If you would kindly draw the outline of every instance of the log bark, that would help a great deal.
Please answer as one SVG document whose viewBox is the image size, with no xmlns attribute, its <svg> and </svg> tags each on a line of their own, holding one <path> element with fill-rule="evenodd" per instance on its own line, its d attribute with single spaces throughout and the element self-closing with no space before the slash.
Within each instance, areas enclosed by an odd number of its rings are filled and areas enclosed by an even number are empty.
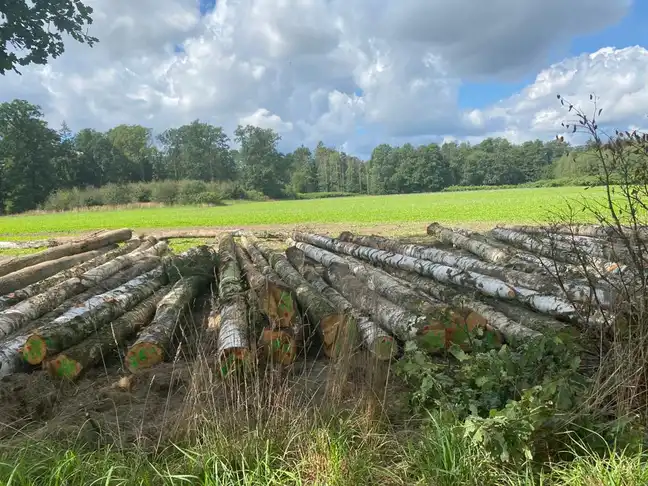
<svg viewBox="0 0 648 486">
<path fill-rule="evenodd" d="M 345 326 L 346 316 L 338 311 L 329 301 L 320 295 L 290 263 L 285 256 L 264 246 L 247 236 L 243 236 L 242 240 L 245 246 L 255 246 L 268 261 L 273 269 L 285 283 L 293 289 L 301 308 L 305 310 L 311 325 L 321 334 L 325 354 L 331 358 L 335 355 L 335 344 L 339 331 Z"/>
<path fill-rule="evenodd" d="M 309 283 L 310 283 L 330 301 L 341 312 L 348 314 L 354 320 L 361 337 L 362 342 L 366 348 L 380 360 L 389 360 L 395 357 L 398 347 L 392 336 L 375 323 L 366 315 L 356 311 L 347 299 L 324 281 L 313 267 L 303 266 L 302 273 Z"/>
<path fill-rule="evenodd" d="M 369 289 L 381 295 L 396 304 L 401 306 L 414 313 L 427 316 L 431 327 L 438 327 L 452 323 L 456 326 L 465 326 L 467 316 L 461 314 L 440 301 L 431 299 L 428 295 L 408 287 L 387 273 L 353 260 L 345 260 L 323 249 L 303 243 L 297 251 L 303 251 L 309 258 L 328 266 L 333 262 L 348 265 L 354 274 L 367 285 Z M 477 315 L 470 315 L 471 325 L 476 326 L 484 324 L 484 320 Z"/>
<path fill-rule="evenodd" d="M 518 232 L 530 234 L 546 234 L 549 229 L 553 233 L 600 238 L 606 240 L 613 238 L 620 238 L 619 228 L 601 225 L 576 224 L 572 225 L 566 224 L 555 224 L 549 228 L 545 226 L 513 225 L 502 226 L 502 228 Z M 637 228 L 637 231 L 630 227 L 626 226 L 621 228 L 623 235 L 630 239 L 636 239 L 648 241 L 648 227 L 645 226 Z"/>
<path fill-rule="evenodd" d="M 444 227 L 437 223 L 432 223 L 427 228 L 427 234 L 434 236 L 443 242 L 468 251 L 478 256 L 484 260 L 494 263 L 502 263 L 507 261 L 511 255 L 501 249 L 480 241 L 469 238 Z"/>
<path fill-rule="evenodd" d="M 167 243 L 161 242 L 145 251 L 137 251 L 120 256 L 97 267 L 90 269 L 80 276 L 71 278 L 56 285 L 47 291 L 25 300 L 10 308 L 0 312 L 0 337 L 6 336 L 21 328 L 28 322 L 37 318 L 54 309 L 72 296 L 77 295 L 90 288 L 126 267 L 152 255 L 156 255 L 168 248 Z"/>
<path fill-rule="evenodd" d="M 516 345 L 540 338 L 539 333 L 521 323 L 517 322 L 491 306 L 474 298 L 462 289 L 455 288 L 441 284 L 429 278 L 401 270 L 394 270 L 394 276 L 427 293 L 438 299 L 468 311 L 477 313 L 485 318 L 487 330 L 493 330 L 497 333 L 491 337 L 496 342 L 501 342 L 501 335 L 509 344 Z M 495 299 L 482 298 L 494 302 L 502 302 Z"/>
<path fill-rule="evenodd" d="M 150 256 L 133 266 L 116 274 L 97 285 L 67 300 L 51 311 L 32 321 L 18 331 L 0 341 L 0 360 L 4 360 L 0 364 L 0 375 L 13 373 L 30 368 L 23 359 L 22 351 L 29 335 L 35 329 L 48 326 L 56 319 L 74 308 L 83 307 L 88 299 L 114 289 L 147 272 L 159 265 L 159 258 Z"/>
<path fill-rule="evenodd" d="M 29 329 L 48 325 L 57 318 L 66 313 L 69 309 L 83 306 L 87 300 L 104 293 L 115 289 L 144 274 L 153 270 L 160 265 L 160 258 L 156 256 L 148 256 L 129 267 L 117 273 L 85 291 L 67 300 L 53 310 L 33 321 L 28 325 Z"/>
<path fill-rule="evenodd" d="M 161 265 L 153 270 L 141 275 L 110 291 L 98 295 L 89 299 L 81 306 L 73 308 L 47 325 L 38 328 L 31 331 L 23 349 L 23 358 L 30 364 L 34 365 L 42 363 L 45 359 L 77 344 L 113 320 L 119 317 L 153 294 L 167 283 L 167 278 Z"/>
<path fill-rule="evenodd" d="M 51 239 L 53 240 L 20 241 L 0 241 L 0 250 L 19 249 L 28 249 L 50 247 L 58 246 L 62 243 L 56 242 L 58 241 Z"/>
<path fill-rule="evenodd" d="M 209 324 L 209 328 L 216 337 L 216 358 L 221 376 L 226 377 L 238 372 L 250 372 L 253 362 L 250 350 L 248 310 L 247 302 L 244 295 L 239 294 L 224 302 L 220 303 L 218 310 L 213 316 Z"/>
<path fill-rule="evenodd" d="M 170 287 L 164 287 L 138 304 L 138 305 L 98 331 L 83 341 L 73 346 L 44 362 L 43 367 L 52 377 L 56 378 L 72 380 L 78 379 L 87 370 L 103 362 L 125 344 L 127 339 L 134 335 L 152 321 L 158 304 L 165 295 L 170 291 Z"/>
<path fill-rule="evenodd" d="M 0 263 L 0 277 L 29 266 L 60 258 L 98 249 L 108 245 L 126 241 L 132 237 L 132 231 L 128 229 L 122 229 L 113 231 L 104 232 L 89 238 L 79 241 L 65 244 L 37 253 L 14 258 L 10 260 Z"/>
<path fill-rule="evenodd" d="M 26 299 L 37 295 L 70 278 L 79 276 L 89 270 L 105 263 L 117 257 L 131 252 L 141 247 L 142 243 L 138 240 L 131 240 L 123 245 L 116 249 L 98 256 L 88 261 L 67 270 L 58 273 L 48 278 L 41 280 L 21 289 L 6 295 L 0 296 L 0 312 Z"/>
<path fill-rule="evenodd" d="M 451 283 L 461 286 L 472 288 L 486 295 L 510 300 L 516 298 L 516 292 L 511 286 L 500 280 L 490 277 L 481 275 L 474 272 L 466 271 L 406 256 L 332 239 L 322 235 L 317 235 L 295 232 L 293 237 L 296 241 L 300 241 L 333 251 L 353 256 L 360 259 L 381 265 L 398 268 L 428 276 L 442 283 Z"/>
<path fill-rule="evenodd" d="M 184 278 L 194 276 L 201 276 L 213 280 L 215 277 L 215 267 L 218 261 L 218 256 L 214 248 L 206 245 L 198 245 L 187 250 L 179 255 L 170 255 L 165 257 L 164 262 L 168 277 L 172 283 Z"/>
<path fill-rule="evenodd" d="M 150 325 L 143 329 L 139 334 L 137 339 L 127 351 L 127 366 L 130 372 L 134 373 L 139 370 L 152 367 L 161 362 L 169 356 L 171 343 L 176 331 L 179 320 L 185 310 L 209 283 L 210 277 L 202 275 L 181 278 L 175 283 L 170 291 L 158 304 L 154 318 Z"/>
<path fill-rule="evenodd" d="M 219 298 L 224 301 L 234 298 L 235 296 L 243 293 L 240 268 L 236 256 L 235 244 L 232 235 L 228 233 L 221 236 L 218 246 L 218 267 L 219 289 Z"/>
<path fill-rule="evenodd" d="M 583 319 L 579 311 L 572 303 L 561 297 L 545 294 L 522 287 L 514 287 L 498 279 L 418 259 L 332 239 L 325 236 L 300 233 L 295 233 L 294 239 L 356 257 L 360 259 L 381 265 L 398 268 L 432 278 L 438 282 L 473 289 L 484 295 L 505 300 L 518 300 L 536 311 L 572 322 L 578 321 L 582 323 Z M 600 320 L 596 319 L 596 323 L 601 324 Z"/>
<path fill-rule="evenodd" d="M 590 303 L 595 292 L 600 304 L 605 308 L 609 308 L 613 301 L 610 290 L 599 287 L 593 288 L 588 284 L 570 280 L 563 281 L 561 286 L 557 280 L 548 276 L 527 273 L 515 270 L 507 269 L 500 265 L 485 262 L 471 257 L 459 256 L 447 251 L 435 248 L 409 244 L 402 244 L 387 238 L 372 236 L 361 236 L 346 232 L 344 240 L 360 245 L 384 250 L 409 256 L 414 258 L 426 260 L 467 271 L 471 271 L 501 280 L 515 287 L 523 287 L 546 294 L 564 295 L 575 302 Z"/>
<path fill-rule="evenodd" d="M 341 294 L 356 308 L 362 312 L 367 314 L 386 331 L 403 341 L 414 340 L 418 341 L 431 351 L 442 349 L 448 344 L 445 340 L 446 336 L 445 329 L 434 329 L 429 326 L 427 317 L 422 315 L 413 313 L 368 289 L 362 281 L 355 277 L 348 266 L 333 262 L 326 270 L 326 279 L 331 286 Z"/>
<path fill-rule="evenodd" d="M 301 349 L 304 345 L 304 326 L 296 304 L 296 298 L 291 289 L 272 272 L 264 275 L 253 263 L 241 247 L 236 246 L 237 257 L 250 288 L 255 294 L 259 309 L 268 319 L 272 328 L 290 329 L 296 346 Z"/>
<path fill-rule="evenodd" d="M 86 262 L 117 248 L 117 245 L 109 245 L 100 249 L 73 255 L 54 260 L 36 264 L 8 274 L 0 278 L 0 294 L 2 296 L 23 288 L 31 284 L 47 278 L 80 264 Z"/>
<path fill-rule="evenodd" d="M 501 228 L 495 228 L 490 232 L 494 238 L 544 257 L 546 257 L 574 265 L 579 265 L 583 264 L 583 259 L 573 252 L 573 248 L 569 245 L 559 241 L 549 241 L 538 236 L 530 236 L 526 234 Z M 597 259 L 591 259 L 586 257 L 585 261 L 589 260 L 595 264 L 596 268 L 604 268 L 606 263 L 611 262 L 602 262 Z"/>
</svg>

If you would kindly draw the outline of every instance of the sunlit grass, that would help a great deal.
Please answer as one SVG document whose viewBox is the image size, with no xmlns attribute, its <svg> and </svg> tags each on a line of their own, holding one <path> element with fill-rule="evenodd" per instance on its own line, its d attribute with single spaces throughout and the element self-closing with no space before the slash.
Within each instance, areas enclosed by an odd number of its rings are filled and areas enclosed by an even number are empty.
<svg viewBox="0 0 648 486">
<path fill-rule="evenodd" d="M 224 227 L 260 225 L 350 223 L 372 225 L 393 223 L 426 222 L 436 221 L 450 223 L 472 222 L 495 223 L 531 223 L 546 220 L 551 211 L 565 207 L 568 201 L 575 201 L 583 197 L 602 198 L 604 194 L 599 187 L 585 191 L 583 187 L 573 188 L 512 189 L 507 190 L 379 196 L 366 196 L 310 200 L 255 202 L 217 207 L 161 207 L 96 211 L 77 211 L 62 213 L 47 213 L 0 217 L 0 235 L 45 234 L 90 230 L 98 228 L 118 228 L 122 227 L 141 228 Z"/>
</svg>

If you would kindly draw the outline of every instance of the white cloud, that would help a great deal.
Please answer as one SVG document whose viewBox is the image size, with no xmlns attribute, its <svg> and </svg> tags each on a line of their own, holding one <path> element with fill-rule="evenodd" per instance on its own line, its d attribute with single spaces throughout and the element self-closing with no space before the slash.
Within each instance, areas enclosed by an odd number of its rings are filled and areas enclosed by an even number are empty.
<svg viewBox="0 0 648 486">
<path fill-rule="evenodd" d="M 534 84 L 512 97 L 485 109 L 458 109 L 460 84 L 475 79 L 501 79 L 543 68 L 547 53 L 566 44 L 570 36 L 594 31 L 619 20 L 628 10 L 631 0 L 572 0 L 569 10 L 579 12 L 578 16 L 563 15 L 564 3 L 557 0 L 496 0 L 489 2 L 474 0 L 358 0 L 352 4 L 338 0 L 219 0 L 213 13 L 200 18 L 195 0 L 115 0 L 111 1 L 87 0 L 96 9 L 90 33 L 101 40 L 93 49 L 68 40 L 65 54 L 48 65 L 24 68 L 22 77 L 10 73 L 1 80 L 0 101 L 21 97 L 41 105 L 49 121 L 57 125 L 65 119 L 72 129 L 87 127 L 106 129 L 119 123 L 141 123 L 158 131 L 198 119 L 223 126 L 231 134 L 237 123 L 252 123 L 280 131 L 285 149 L 304 143 L 314 145 L 318 140 L 366 155 L 376 143 L 422 142 L 446 139 L 477 139 L 492 134 L 506 136 L 516 141 L 538 136 L 552 136 L 563 117 L 554 94 L 558 92 L 576 101 L 585 100 L 590 91 L 602 94 L 605 119 L 615 123 L 644 126 L 643 111 L 648 111 L 647 51 L 639 47 L 617 50 L 611 48 L 564 61 L 540 72 Z M 174 51 L 181 44 L 183 53 Z"/>
</svg>

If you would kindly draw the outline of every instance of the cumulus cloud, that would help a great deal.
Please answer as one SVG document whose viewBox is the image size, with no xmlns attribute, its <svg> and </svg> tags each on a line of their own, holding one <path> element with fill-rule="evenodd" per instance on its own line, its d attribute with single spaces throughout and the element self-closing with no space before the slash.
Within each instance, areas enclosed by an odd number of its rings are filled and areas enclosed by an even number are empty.
<svg viewBox="0 0 648 486">
<path fill-rule="evenodd" d="M 493 134 L 518 140 L 553 134 L 563 115 L 557 110 L 555 92 L 580 100 L 592 91 L 606 95 L 604 108 L 611 123 L 642 124 L 641 109 L 648 106 L 648 94 L 641 81 L 646 79 L 647 53 L 643 48 L 609 49 L 567 60 L 541 71 L 532 85 L 508 99 L 482 110 L 459 110 L 458 101 L 461 83 L 483 79 L 498 80 L 544 68 L 546 55 L 575 34 L 588 33 L 617 21 L 629 10 L 631 0 L 572 0 L 569 10 L 579 12 L 578 16 L 562 15 L 564 4 L 554 0 L 495 0 L 487 3 L 474 0 L 357 0 L 351 4 L 340 0 L 217 0 L 215 10 L 201 17 L 195 0 L 87 1 L 96 10 L 90 33 L 101 40 L 93 49 L 68 40 L 65 54 L 48 65 L 24 68 L 22 78 L 11 73 L 1 80 L 0 100 L 23 98 L 41 105 L 51 123 L 60 124 L 64 119 L 73 130 L 88 127 L 106 129 L 119 123 L 141 123 L 158 131 L 198 119 L 223 126 L 230 134 L 239 122 L 275 129 L 282 134 L 282 148 L 289 149 L 302 143 L 312 145 L 319 141 L 365 155 L 378 143 L 422 142 L 445 139 L 476 139 Z"/>
</svg>

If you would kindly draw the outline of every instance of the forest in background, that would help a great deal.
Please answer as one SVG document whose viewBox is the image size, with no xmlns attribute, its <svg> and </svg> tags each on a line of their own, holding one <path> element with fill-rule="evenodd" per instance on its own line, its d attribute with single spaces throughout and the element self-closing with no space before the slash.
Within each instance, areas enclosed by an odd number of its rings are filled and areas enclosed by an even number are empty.
<svg viewBox="0 0 648 486">
<path fill-rule="evenodd" d="M 0 214 L 14 214 L 36 209 L 64 210 L 76 207 L 153 202 L 168 204 L 216 204 L 229 199 L 299 198 L 322 197 L 346 194 L 396 194 L 535 184 L 546 185 L 581 185 L 594 183 L 598 165 L 586 146 L 574 147 L 563 141 L 531 141 L 516 145 L 503 138 L 488 138 L 477 144 L 457 143 L 394 146 L 382 144 L 375 147 L 369 160 L 362 160 L 319 142 L 313 149 L 301 146 L 286 154 L 278 150 L 280 135 L 274 131 L 253 126 L 238 126 L 231 137 L 220 127 L 197 121 L 154 135 L 151 129 L 140 125 L 119 125 L 105 132 L 87 128 L 74 133 L 64 124 L 58 130 L 49 126 L 40 107 L 25 100 L 16 100 L 0 104 Z"/>
</svg>

